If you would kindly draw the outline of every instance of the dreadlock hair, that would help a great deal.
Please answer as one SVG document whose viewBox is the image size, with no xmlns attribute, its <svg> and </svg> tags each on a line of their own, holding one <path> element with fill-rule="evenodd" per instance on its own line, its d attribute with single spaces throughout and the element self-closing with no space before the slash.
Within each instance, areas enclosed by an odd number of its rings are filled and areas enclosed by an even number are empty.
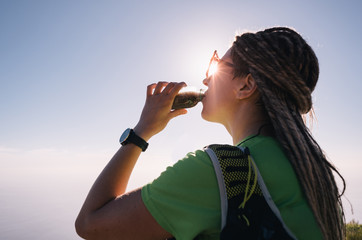
<svg viewBox="0 0 362 240">
<path fill-rule="evenodd" d="M 261 97 L 261 101 L 273 127 L 275 135 L 291 163 L 298 178 L 305 196 L 325 239 L 343 239 L 345 235 L 345 221 L 341 197 L 345 189 L 345 182 L 343 178 L 333 165 L 329 162 L 318 144 L 312 136 L 303 119 L 302 114 L 308 113 L 312 108 L 312 99 L 311 94 L 317 83 L 319 72 L 318 60 L 313 50 L 299 34 L 290 28 L 282 27 L 276 27 L 253 33 L 247 33 L 237 36 L 233 44 L 231 54 L 235 68 L 234 77 L 245 76 L 250 73 L 256 82 Z M 343 190 L 340 196 L 332 171 L 336 172 L 341 178 L 343 182 Z"/>
</svg>

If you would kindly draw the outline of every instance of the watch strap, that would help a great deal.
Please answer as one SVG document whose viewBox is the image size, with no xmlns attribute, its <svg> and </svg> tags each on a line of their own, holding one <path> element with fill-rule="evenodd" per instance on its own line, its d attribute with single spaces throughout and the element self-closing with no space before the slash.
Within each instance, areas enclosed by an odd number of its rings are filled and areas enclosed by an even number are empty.
<svg viewBox="0 0 362 240">
<path fill-rule="evenodd" d="M 144 151 L 147 149 L 148 145 L 148 143 L 142 138 L 136 134 L 133 130 L 134 129 L 129 129 L 129 133 L 127 137 L 124 140 L 120 139 L 120 143 L 123 145 L 125 145 L 129 143 L 132 143 L 139 147 Z M 126 132 L 128 130 L 127 128 Z"/>
</svg>

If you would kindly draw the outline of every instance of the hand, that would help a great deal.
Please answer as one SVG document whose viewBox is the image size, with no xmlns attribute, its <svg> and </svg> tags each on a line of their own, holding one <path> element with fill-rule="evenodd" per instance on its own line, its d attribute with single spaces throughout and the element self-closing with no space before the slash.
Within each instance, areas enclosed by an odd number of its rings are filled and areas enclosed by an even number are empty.
<svg viewBox="0 0 362 240">
<path fill-rule="evenodd" d="M 154 135 L 155 135 L 164 129 L 170 120 L 175 117 L 187 113 L 186 109 L 171 110 L 172 104 L 176 95 L 177 95 L 181 88 L 186 86 L 185 82 L 179 83 L 175 83 L 159 82 L 156 84 L 152 84 L 147 87 L 147 95 L 145 105 L 142 112 L 140 119 L 134 130 L 136 134 L 140 136 L 147 141 Z"/>
</svg>

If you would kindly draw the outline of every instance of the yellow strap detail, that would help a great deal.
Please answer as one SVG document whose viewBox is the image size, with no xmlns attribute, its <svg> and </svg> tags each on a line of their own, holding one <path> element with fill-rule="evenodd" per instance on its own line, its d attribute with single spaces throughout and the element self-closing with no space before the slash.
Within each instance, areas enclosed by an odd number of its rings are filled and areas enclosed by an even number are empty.
<svg viewBox="0 0 362 240">
<path fill-rule="evenodd" d="M 248 179 L 245 191 L 244 198 L 243 202 L 239 205 L 239 208 L 244 208 L 246 203 L 250 198 L 254 192 L 257 185 L 257 182 L 258 174 L 256 170 L 256 166 L 254 162 L 252 160 L 249 154 L 248 157 L 248 164 L 249 168 L 248 173 Z M 253 185 L 251 188 L 250 193 L 251 194 L 247 195 L 249 189 L 251 174 L 251 165 L 253 165 L 254 175 L 255 175 Z"/>
</svg>

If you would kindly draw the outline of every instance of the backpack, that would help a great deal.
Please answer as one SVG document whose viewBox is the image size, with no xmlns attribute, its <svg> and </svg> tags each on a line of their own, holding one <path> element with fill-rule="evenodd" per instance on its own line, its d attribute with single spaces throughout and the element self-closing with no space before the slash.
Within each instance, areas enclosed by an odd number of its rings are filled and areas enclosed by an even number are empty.
<svg viewBox="0 0 362 240">
<path fill-rule="evenodd" d="M 263 239 L 272 240 L 297 239 L 284 223 L 279 211 L 272 199 L 248 148 L 239 147 L 228 145 L 218 145 L 216 144 L 205 147 L 205 151 L 211 158 L 217 178 L 220 192 L 221 206 L 221 230 L 220 240 L 233 239 Z"/>
</svg>

